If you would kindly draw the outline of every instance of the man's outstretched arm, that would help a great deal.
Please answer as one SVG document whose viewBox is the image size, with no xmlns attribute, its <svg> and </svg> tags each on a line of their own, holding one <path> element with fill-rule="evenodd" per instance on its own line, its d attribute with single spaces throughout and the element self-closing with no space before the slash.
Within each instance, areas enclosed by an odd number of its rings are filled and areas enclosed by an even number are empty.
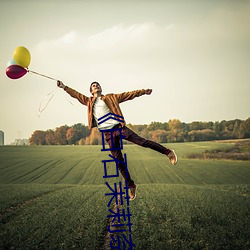
<svg viewBox="0 0 250 250">
<path fill-rule="evenodd" d="M 127 92 L 122 93 L 120 94 L 116 94 L 117 97 L 119 102 L 120 103 L 125 101 L 135 99 L 133 98 L 138 97 L 144 95 L 144 94 L 149 95 L 152 93 L 152 89 L 141 89 L 143 90 L 138 90 Z"/>
<path fill-rule="evenodd" d="M 84 105 L 87 105 L 89 98 L 73 89 L 63 84 L 63 82 L 58 80 L 57 83 L 57 85 L 58 87 L 63 89 L 70 95 L 74 98 L 78 99 L 78 101 Z"/>
</svg>

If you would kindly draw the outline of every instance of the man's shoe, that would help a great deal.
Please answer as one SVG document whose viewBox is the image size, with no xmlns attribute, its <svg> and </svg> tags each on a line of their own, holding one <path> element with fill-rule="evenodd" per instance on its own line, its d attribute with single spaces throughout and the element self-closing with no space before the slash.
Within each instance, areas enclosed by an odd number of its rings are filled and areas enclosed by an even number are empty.
<svg viewBox="0 0 250 250">
<path fill-rule="evenodd" d="M 129 201 L 133 201 L 136 197 L 136 188 L 137 188 L 135 184 L 133 187 L 130 187 L 130 197 Z"/>
<path fill-rule="evenodd" d="M 171 150 L 171 152 L 167 155 L 172 165 L 176 165 L 177 163 L 177 156 L 174 151 L 175 150 Z"/>
</svg>

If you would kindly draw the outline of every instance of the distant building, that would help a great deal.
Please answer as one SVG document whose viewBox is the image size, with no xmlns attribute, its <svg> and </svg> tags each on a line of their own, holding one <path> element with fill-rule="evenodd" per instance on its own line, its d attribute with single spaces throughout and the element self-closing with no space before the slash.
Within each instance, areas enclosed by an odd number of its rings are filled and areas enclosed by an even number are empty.
<svg viewBox="0 0 250 250">
<path fill-rule="evenodd" d="M 0 146 L 4 145 L 4 132 L 2 131 L 0 131 Z"/>
</svg>

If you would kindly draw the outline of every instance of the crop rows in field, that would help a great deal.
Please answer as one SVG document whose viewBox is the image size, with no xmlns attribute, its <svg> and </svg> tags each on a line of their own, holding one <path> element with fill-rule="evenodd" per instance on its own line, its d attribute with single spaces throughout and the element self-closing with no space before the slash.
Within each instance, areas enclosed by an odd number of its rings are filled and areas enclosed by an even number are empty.
<svg viewBox="0 0 250 250">
<path fill-rule="evenodd" d="M 101 152 L 101 147 L 97 146 L 82 146 L 77 147 L 63 146 L 47 146 L 41 147 L 0 147 L 0 183 L 18 183 L 69 184 L 90 184 L 99 185 L 105 182 L 103 178 L 104 173 L 102 160 L 110 160 L 108 153 Z M 171 166 L 167 157 L 151 150 L 132 145 L 125 146 L 124 151 L 127 155 L 128 167 L 131 174 L 135 181 L 140 184 L 162 183 L 171 184 L 188 184 L 192 185 L 196 184 L 200 185 L 207 184 L 245 184 L 249 183 L 250 176 L 249 169 L 249 161 L 244 162 L 234 161 L 191 160 L 183 158 L 187 152 L 194 151 L 202 151 L 206 148 L 212 148 L 217 146 L 224 147 L 229 144 L 215 143 L 206 143 L 188 143 L 169 145 L 174 147 L 179 157 L 179 162 L 177 166 Z M 110 171 L 115 168 L 111 162 L 108 166 Z"/>
<path fill-rule="evenodd" d="M 139 186 L 137 199 L 130 203 L 132 225 L 132 237 L 137 249 L 248 249 L 250 245 L 249 241 L 250 235 L 250 197 L 250 179 L 249 162 L 214 160 L 194 160 L 186 159 L 185 155 L 191 152 L 198 152 L 219 147 L 224 148 L 232 145 L 228 143 L 206 142 L 202 143 L 185 143 L 166 145 L 175 149 L 179 157 L 179 162 L 177 166 L 171 166 L 166 156 L 161 155 L 151 150 L 132 145 L 125 145 L 123 153 L 127 153 L 128 165 L 131 175 Z M 0 147 L 0 249 L 104 249 L 107 244 L 105 237 L 107 230 L 108 222 L 106 217 L 108 213 L 105 181 L 111 182 L 118 182 L 121 178 L 103 179 L 104 174 L 102 160 L 109 159 L 108 153 L 101 152 L 101 146 L 82 146 L 77 147 L 65 146 L 37 147 Z M 110 164 L 108 168 L 113 170 L 114 166 Z"/>
<path fill-rule="evenodd" d="M 203 186 L 155 184 L 151 185 L 140 185 L 138 191 L 139 197 L 132 205 L 131 212 L 134 217 L 133 224 L 133 236 L 134 242 L 138 249 L 249 249 L 250 245 L 250 216 L 249 212 L 250 204 L 249 193 L 250 195 L 250 189 L 249 185 L 217 185 Z"/>
<path fill-rule="evenodd" d="M 137 249 L 176 249 L 249 249 L 249 228 L 250 218 L 249 211 L 250 201 L 249 197 L 250 189 L 249 185 L 210 185 L 204 186 L 196 185 L 164 184 L 155 184 L 149 185 L 141 184 L 138 189 L 138 199 L 130 203 L 130 207 L 132 226 L 132 239 Z M 4 185 L 6 195 L 14 193 L 5 208 L 1 208 L 0 221 L 0 249 L 103 249 L 105 242 L 105 234 L 107 230 L 107 200 L 104 195 L 108 189 L 103 185 L 82 186 L 78 185 L 59 185 L 30 184 L 34 194 L 25 195 L 27 188 L 26 184 L 15 184 L 13 185 Z M 19 197 L 19 201 L 15 200 L 15 195 Z"/>
<path fill-rule="evenodd" d="M 0 215 L 0 249 L 70 249 L 74 248 L 83 249 L 100 249 L 103 245 L 103 234 L 105 230 L 107 211 L 105 204 L 107 203 L 104 193 L 106 192 L 104 185 L 86 186 L 81 186 L 77 185 L 73 186 L 53 185 L 33 184 L 31 187 L 35 196 L 25 195 L 26 189 L 25 185 L 19 184 L 14 186 L 17 197 L 20 194 L 18 203 L 16 199 L 10 199 L 9 202 L 14 204 L 10 207 L 3 209 Z M 9 194 L 13 192 L 12 188 L 9 184 L 4 191 Z"/>
</svg>

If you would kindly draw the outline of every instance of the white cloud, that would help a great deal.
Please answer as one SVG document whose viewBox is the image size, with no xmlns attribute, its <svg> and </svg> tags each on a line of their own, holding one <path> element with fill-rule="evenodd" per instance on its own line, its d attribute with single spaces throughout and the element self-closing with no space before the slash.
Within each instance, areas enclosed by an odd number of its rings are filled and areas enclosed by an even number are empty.
<svg viewBox="0 0 250 250">
<path fill-rule="evenodd" d="M 68 60 L 76 60 L 76 56 L 78 55 L 78 58 L 82 56 L 88 59 L 94 58 L 94 60 L 96 56 L 100 59 L 103 55 L 106 61 L 106 58 L 107 55 L 112 58 L 116 53 L 125 55 L 127 50 L 140 49 L 146 48 L 153 39 L 149 37 L 158 32 L 158 31 L 155 25 L 151 23 L 144 23 L 140 24 L 135 24 L 127 26 L 123 24 L 119 24 L 106 29 L 98 33 L 88 36 L 77 31 L 71 31 L 55 39 L 51 40 L 44 40 L 35 46 L 34 51 L 40 55 L 44 55 L 44 51 L 52 57 L 62 53 L 67 56 Z"/>
<path fill-rule="evenodd" d="M 82 72 L 89 73 L 93 76 L 97 74 L 103 77 L 111 73 L 121 69 L 126 72 L 126 69 L 131 68 L 133 63 L 140 64 L 146 61 L 142 59 L 148 56 L 147 54 L 153 45 L 154 37 L 160 36 L 156 34 L 161 30 L 152 23 L 142 23 L 140 24 L 127 25 L 121 24 L 115 25 L 98 33 L 90 35 L 85 34 L 78 31 L 71 31 L 64 34 L 60 37 L 54 39 L 42 41 L 34 47 L 32 53 L 33 57 L 40 60 L 33 60 L 33 64 L 35 67 L 43 69 L 46 72 L 50 72 L 53 65 L 53 72 L 57 71 L 65 75 L 68 68 L 70 68 L 70 72 L 77 77 L 82 77 Z"/>
<path fill-rule="evenodd" d="M 119 46 L 117 47 L 125 46 L 131 43 L 138 44 L 138 39 L 141 40 L 146 37 L 150 35 L 150 33 L 154 27 L 155 26 L 151 23 L 145 23 L 141 24 L 136 24 L 128 26 L 126 26 L 123 24 L 119 24 L 105 30 L 99 33 L 95 34 L 91 36 L 87 39 L 87 48 L 90 49 L 94 50 L 98 49 L 98 50 L 111 48 L 114 46 Z"/>
<path fill-rule="evenodd" d="M 72 31 L 68 33 L 67 33 L 58 40 L 59 44 L 61 43 L 64 44 L 74 44 L 74 41 L 75 43 L 78 37 L 78 35 L 76 31 Z"/>
</svg>

